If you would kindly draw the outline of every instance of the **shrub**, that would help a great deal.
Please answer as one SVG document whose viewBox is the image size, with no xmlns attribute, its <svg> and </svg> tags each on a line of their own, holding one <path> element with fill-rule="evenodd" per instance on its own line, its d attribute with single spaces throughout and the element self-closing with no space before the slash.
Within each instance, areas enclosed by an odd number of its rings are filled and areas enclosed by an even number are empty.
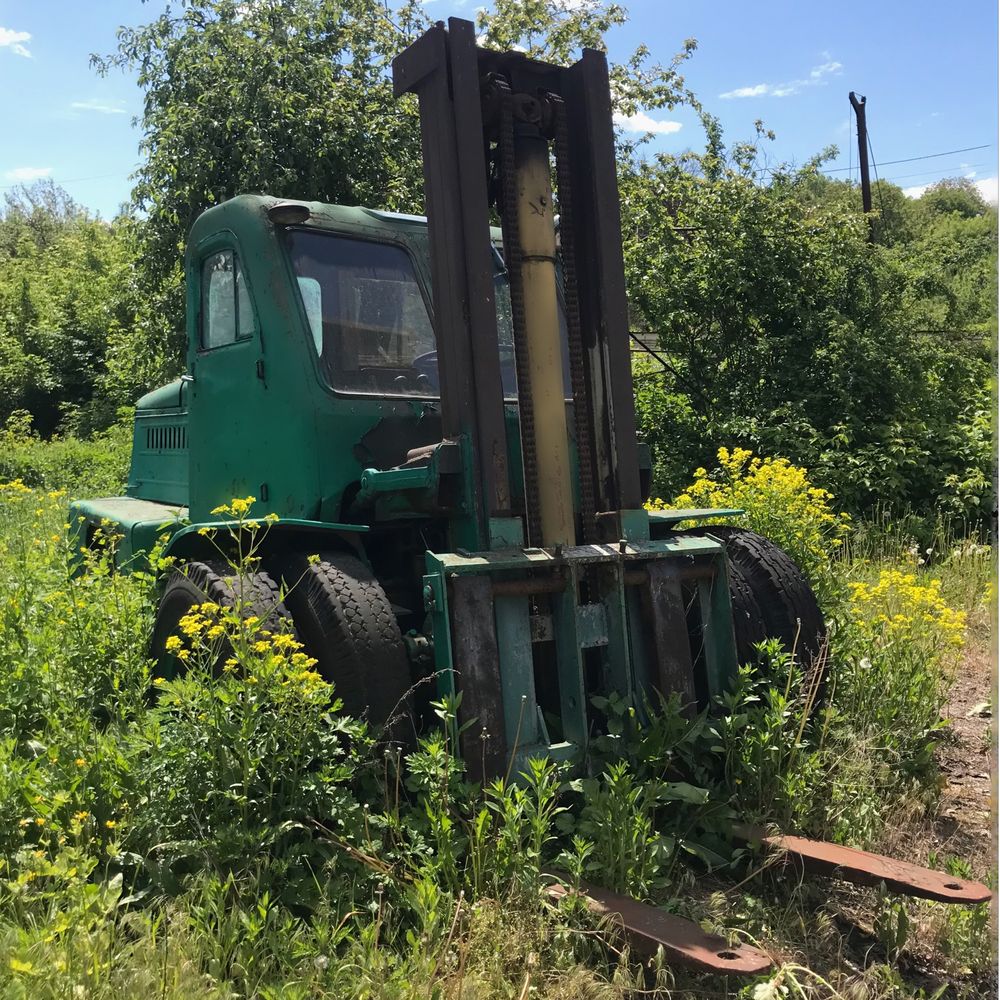
<svg viewBox="0 0 1000 1000">
<path fill-rule="evenodd" d="M 21 410 L 14 413 L 0 430 L 0 480 L 20 480 L 28 486 L 46 490 L 72 490 L 74 497 L 84 497 L 120 495 L 126 484 L 130 460 L 132 432 L 130 420 L 123 418 L 121 422 L 88 438 L 81 438 L 73 435 L 59 436 L 47 441 L 40 438 L 32 429 L 30 415 Z"/>
<path fill-rule="evenodd" d="M 649 504 L 651 509 L 738 508 L 745 511 L 740 523 L 773 541 L 786 550 L 808 577 L 822 600 L 830 596 L 834 588 L 831 559 L 842 544 L 850 519 L 848 515 L 834 512 L 830 493 L 811 484 L 806 470 L 792 465 L 786 458 L 756 458 L 748 450 L 720 448 L 718 452 L 719 468 L 711 473 L 702 468 L 696 469 L 693 482 L 670 503 L 657 498 Z M 730 517 L 707 520 L 705 524 L 732 522 Z"/>
<path fill-rule="evenodd" d="M 144 804 L 132 823 L 126 845 L 142 856 L 162 887 L 176 892 L 175 875 L 203 868 L 209 858 L 211 870 L 244 873 L 268 856 L 278 862 L 272 870 L 289 899 L 300 904 L 315 894 L 325 876 L 333 882 L 339 878 L 356 840 L 363 839 L 362 807 L 353 786 L 359 771 L 371 758 L 372 741 L 365 725 L 339 713 L 342 704 L 293 635 L 275 630 L 268 615 L 237 587 L 233 608 L 208 601 L 192 607 L 165 644 L 183 670 L 170 679 L 154 678 L 158 698 L 143 724 L 126 738 L 125 751 L 131 759 L 149 761 L 136 776 L 136 795 Z M 241 579 L 258 561 L 256 553 L 274 517 L 250 518 L 251 497 L 217 509 L 238 519 L 245 529 L 231 568 Z M 353 880 L 358 866 L 347 863 Z"/>
<path fill-rule="evenodd" d="M 966 613 L 951 609 L 941 596 L 941 581 L 933 579 L 920 583 L 916 574 L 895 568 L 883 568 L 875 583 L 852 582 L 846 617 L 838 632 L 835 678 L 837 707 L 860 739 L 870 735 L 894 760 L 895 766 L 906 774 L 932 766 L 933 735 L 942 727 L 941 713 L 964 642 Z"/>
</svg>

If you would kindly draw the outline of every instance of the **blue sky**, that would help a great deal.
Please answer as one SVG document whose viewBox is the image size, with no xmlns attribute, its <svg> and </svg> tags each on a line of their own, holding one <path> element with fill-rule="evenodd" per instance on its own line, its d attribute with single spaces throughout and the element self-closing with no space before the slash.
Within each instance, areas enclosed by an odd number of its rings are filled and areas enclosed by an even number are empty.
<svg viewBox="0 0 1000 1000">
<path fill-rule="evenodd" d="M 823 3 L 807 0 L 713 0 L 624 0 L 632 20 L 609 38 L 611 58 L 623 58 L 639 43 L 647 45 L 653 58 L 666 62 L 688 36 L 700 44 L 684 71 L 688 84 L 721 120 L 729 141 L 753 137 L 753 121 L 759 118 L 778 135 L 767 147 L 768 160 L 802 162 L 829 144 L 837 144 L 841 154 L 827 168 L 848 168 L 850 154 L 857 177 L 857 152 L 847 95 L 850 89 L 867 96 L 870 137 L 880 176 L 913 190 L 946 176 L 970 176 L 993 202 L 997 197 L 997 5 L 995 0 L 969 0 L 952 8 L 929 0 Z M 89 66 L 90 53 L 112 51 L 118 25 L 145 23 L 159 11 L 160 3 L 135 0 L 0 0 L 0 189 L 41 176 L 52 177 L 78 201 L 108 218 L 127 197 L 138 156 L 138 134 L 131 122 L 142 106 L 135 80 L 117 72 L 102 80 Z M 657 130 L 649 150 L 678 151 L 701 146 L 702 138 L 695 117 L 684 108 L 672 113 L 656 110 L 630 127 Z M 427 8 L 432 17 L 471 16 L 475 0 L 429 0 Z M 562 0 L 571 6 L 587 0 Z"/>
</svg>

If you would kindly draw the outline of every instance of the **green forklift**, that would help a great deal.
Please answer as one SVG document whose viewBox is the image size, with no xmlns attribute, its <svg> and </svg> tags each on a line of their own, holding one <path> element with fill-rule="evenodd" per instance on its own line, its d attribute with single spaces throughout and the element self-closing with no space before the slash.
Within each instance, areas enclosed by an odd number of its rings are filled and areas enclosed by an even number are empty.
<svg viewBox="0 0 1000 1000">
<path fill-rule="evenodd" d="M 600 697 L 617 692 L 642 718 L 662 697 L 676 696 L 693 713 L 713 703 L 766 636 L 779 638 L 800 660 L 821 698 L 826 628 L 810 586 L 790 558 L 770 541 L 719 518 L 738 518 L 738 510 L 649 511 L 650 459 L 636 432 L 608 67 L 604 54 L 589 49 L 569 68 L 477 47 L 473 23 L 455 18 L 431 28 L 393 61 L 394 89 L 419 101 L 427 217 L 244 194 L 203 212 L 191 228 L 185 261 L 188 341 L 186 374 L 139 400 L 126 496 L 74 502 L 70 515 L 78 546 L 93 545 L 110 523 L 120 539 L 115 554 L 122 571 L 141 565 L 162 536 L 174 567 L 163 576 L 151 652 L 164 673 L 176 668 L 166 643 L 194 603 L 231 603 L 238 588 L 247 608 L 293 629 L 352 714 L 418 731 L 431 697 L 458 696 L 465 762 L 475 780 L 517 771 L 528 757 L 547 755 L 586 769 L 588 745 L 604 728 Z M 691 935 L 679 957 L 719 972 L 762 967 L 750 948 L 731 949 L 651 919 L 647 908 L 634 917 L 664 946 Z M 249 497 L 256 517 L 274 515 L 254 570 L 240 579 L 217 546 L 238 545 L 240 525 L 215 512 L 235 498 Z M 833 846 L 776 838 L 804 866 L 885 882 L 888 860 L 856 852 L 829 862 Z M 927 895 L 929 871 L 894 871 L 898 890 Z M 953 879 L 936 897 L 965 902 L 988 889 Z M 592 900 L 621 913 L 638 904 L 593 889 Z"/>
</svg>

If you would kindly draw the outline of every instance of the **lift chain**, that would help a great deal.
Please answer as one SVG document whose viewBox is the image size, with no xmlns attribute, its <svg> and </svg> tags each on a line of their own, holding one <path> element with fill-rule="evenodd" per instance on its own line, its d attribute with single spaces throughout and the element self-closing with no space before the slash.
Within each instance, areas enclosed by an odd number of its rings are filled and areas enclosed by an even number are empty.
<svg viewBox="0 0 1000 1000">
<path fill-rule="evenodd" d="M 525 527 L 528 545 L 539 544 L 542 536 L 533 398 L 526 340 L 526 323 L 522 268 L 522 253 L 517 212 L 517 185 L 514 146 L 514 97 L 505 81 L 496 77 L 493 82 L 501 93 L 499 134 L 498 141 L 501 222 L 505 257 L 510 291 L 525 499 Z"/>
<path fill-rule="evenodd" d="M 596 515 L 592 431 L 589 409 L 576 263 L 576 252 L 568 126 L 565 103 L 559 95 L 549 93 L 548 98 L 554 113 L 554 139 L 557 179 L 557 192 L 560 221 L 559 228 L 571 385 L 578 464 L 580 512 L 584 543 L 596 540 Z"/>
</svg>

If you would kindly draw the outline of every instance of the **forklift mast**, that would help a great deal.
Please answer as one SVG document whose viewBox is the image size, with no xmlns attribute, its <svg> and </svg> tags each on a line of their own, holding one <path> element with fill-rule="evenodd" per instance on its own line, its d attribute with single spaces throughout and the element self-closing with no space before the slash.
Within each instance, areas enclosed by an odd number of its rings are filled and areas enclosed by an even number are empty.
<svg viewBox="0 0 1000 1000">
<path fill-rule="evenodd" d="M 643 506 L 632 387 L 609 75 L 605 54 L 589 49 L 569 68 L 477 47 L 473 23 L 452 18 L 429 29 L 393 62 L 394 93 L 419 98 L 434 317 L 441 390 L 442 442 L 437 451 L 459 452 L 465 476 L 466 509 L 450 519 L 450 553 L 427 552 L 423 590 L 440 690 L 461 695 L 459 718 L 477 725 L 465 728 L 462 750 L 474 778 L 512 771 L 530 754 L 580 760 L 593 732 L 604 727 L 596 696 L 617 692 L 643 717 L 658 695 L 677 695 L 690 709 L 724 688 L 736 659 L 724 548 L 717 540 L 672 532 L 684 513 L 654 518 Z M 495 261 L 489 237 L 491 209 L 499 216 L 511 303 L 522 482 L 513 481 L 506 436 L 494 292 Z M 559 307 L 560 272 L 569 373 L 564 383 Z"/>
<path fill-rule="evenodd" d="M 395 94 L 416 93 L 419 103 L 444 437 L 469 440 L 475 512 L 474 547 L 482 549 L 511 544 L 511 498 L 494 301 L 494 262 L 489 239 L 490 207 L 500 216 L 511 297 L 525 504 L 524 542 L 549 547 L 629 538 L 643 514 L 632 388 L 608 67 L 603 53 L 589 49 L 569 68 L 478 48 L 472 22 L 453 18 L 430 29 L 393 62 Z M 555 214 L 551 187 L 550 144 L 554 146 L 562 278 L 571 385 L 563 385 L 558 317 Z M 572 436 L 575 441 L 576 490 L 572 481 L 566 398 L 572 398 Z"/>
</svg>

